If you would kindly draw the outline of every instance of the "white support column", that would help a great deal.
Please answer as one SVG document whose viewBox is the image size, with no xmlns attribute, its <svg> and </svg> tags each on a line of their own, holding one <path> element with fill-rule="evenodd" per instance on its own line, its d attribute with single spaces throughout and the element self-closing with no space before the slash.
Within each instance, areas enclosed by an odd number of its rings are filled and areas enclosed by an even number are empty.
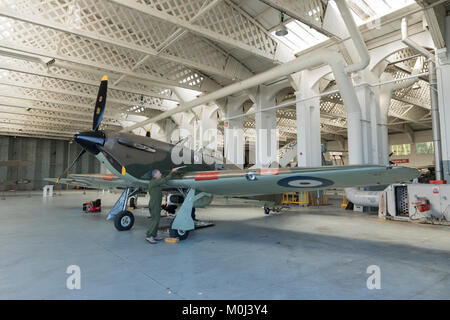
<svg viewBox="0 0 450 320">
<path fill-rule="evenodd" d="M 450 113 L 450 90 L 448 90 L 448 85 L 450 82 L 450 63 L 444 64 L 442 60 L 441 62 L 437 67 L 437 77 L 438 97 L 440 118 L 441 140 L 442 153 L 443 173 L 443 180 L 447 181 L 447 183 L 450 183 Z M 447 24 L 449 24 L 450 17 L 447 16 Z M 450 27 L 447 27 L 447 35 L 450 31 Z"/>
<path fill-rule="evenodd" d="M 387 165 L 389 164 L 389 152 L 388 129 L 388 112 L 390 105 L 391 101 L 392 91 L 387 88 L 381 87 L 379 97 L 380 113 L 380 117 L 378 126 L 380 135 L 380 144 L 379 148 L 380 152 L 380 164 Z"/>
<path fill-rule="evenodd" d="M 320 101 L 320 97 L 296 103 L 297 127 L 297 158 L 299 167 L 310 167 L 321 166 L 322 163 L 321 152 Z M 296 92 L 296 100 L 317 95 L 317 91 L 310 88 L 306 81 L 302 81 L 300 84 L 300 91 Z"/>
<path fill-rule="evenodd" d="M 245 162 L 245 140 L 243 128 L 243 117 L 238 117 L 238 118 L 226 120 L 224 123 L 224 135 L 225 163 L 230 163 L 234 164 L 240 168 L 243 169 Z M 225 117 L 226 119 L 243 114 L 243 103 L 248 99 L 247 95 L 235 97 L 231 96 L 227 98 L 227 103 L 225 111 Z"/>
<path fill-rule="evenodd" d="M 381 134 L 378 126 L 380 115 L 380 110 L 379 99 L 373 89 L 368 85 L 363 85 L 356 88 L 356 92 L 361 109 L 361 121 L 363 145 L 360 147 L 363 148 L 363 153 L 364 163 L 369 164 L 379 164 L 381 160 L 380 157 L 380 142 Z"/>
<path fill-rule="evenodd" d="M 273 162 L 277 162 L 278 154 L 278 137 L 276 117 L 276 110 L 272 109 L 267 111 L 260 111 L 262 110 L 271 107 L 275 105 L 275 95 L 276 91 L 271 87 L 260 85 L 258 89 L 255 106 L 256 112 L 255 116 L 256 138 L 256 168 L 268 168 Z"/>
<path fill-rule="evenodd" d="M 380 99 L 379 90 L 375 89 L 373 91 L 373 107 L 370 111 L 371 127 L 371 135 L 372 139 L 371 146 L 373 160 L 373 164 L 383 164 L 382 152 L 383 153 L 381 138 L 382 140 L 382 135 L 379 124 L 381 115 L 380 104 Z"/>
<path fill-rule="evenodd" d="M 412 85 L 416 82 L 416 79 L 411 79 L 395 83 L 390 83 L 379 87 L 375 90 L 377 102 L 379 106 L 378 123 L 378 146 L 379 164 L 388 165 L 389 163 L 389 158 L 388 156 L 390 152 L 388 138 L 388 119 L 389 109 L 393 92 L 400 89 L 406 88 Z M 383 82 L 393 80 L 393 76 L 387 73 L 382 73 L 379 78 L 373 78 L 371 82 Z M 417 60 L 413 70 L 412 69 L 412 74 L 419 74 L 423 67 L 421 60 Z M 375 77 L 375 75 L 372 71 L 371 75 Z"/>
</svg>

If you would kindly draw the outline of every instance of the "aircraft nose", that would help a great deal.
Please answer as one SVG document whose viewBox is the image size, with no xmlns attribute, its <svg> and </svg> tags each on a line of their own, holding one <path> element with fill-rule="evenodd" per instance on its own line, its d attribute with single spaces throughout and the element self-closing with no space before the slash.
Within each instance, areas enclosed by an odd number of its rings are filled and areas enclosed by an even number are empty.
<svg viewBox="0 0 450 320">
<path fill-rule="evenodd" d="M 94 154 L 98 154 L 100 150 L 99 150 L 98 146 L 103 146 L 105 142 L 105 134 L 101 131 L 88 131 L 84 132 L 78 133 L 74 135 L 74 140 L 81 146 L 88 151 Z"/>
</svg>

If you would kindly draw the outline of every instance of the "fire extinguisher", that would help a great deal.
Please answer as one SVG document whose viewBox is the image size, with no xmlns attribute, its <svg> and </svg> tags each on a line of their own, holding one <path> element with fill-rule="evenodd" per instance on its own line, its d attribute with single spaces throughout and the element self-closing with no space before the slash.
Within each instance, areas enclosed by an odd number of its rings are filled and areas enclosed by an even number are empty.
<svg viewBox="0 0 450 320">
<path fill-rule="evenodd" d="M 422 213 L 430 210 L 430 202 L 427 198 L 423 197 L 417 197 L 417 202 L 412 203 L 418 211 Z"/>
</svg>

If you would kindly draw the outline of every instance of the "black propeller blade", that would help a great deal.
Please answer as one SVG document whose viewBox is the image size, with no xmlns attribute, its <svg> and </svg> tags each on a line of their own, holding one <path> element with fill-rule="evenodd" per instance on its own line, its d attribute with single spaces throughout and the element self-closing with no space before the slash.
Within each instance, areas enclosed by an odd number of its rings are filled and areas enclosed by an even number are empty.
<svg viewBox="0 0 450 320">
<path fill-rule="evenodd" d="M 60 178 L 66 174 L 76 163 L 86 151 L 86 149 L 83 149 L 75 159 L 69 167 L 65 169 L 63 173 L 57 178 L 56 183 L 59 183 Z"/>
<path fill-rule="evenodd" d="M 126 169 L 124 165 L 116 158 L 111 154 L 109 153 L 105 153 L 108 160 L 119 173 L 120 171 L 123 176 L 126 174 Z M 101 146 L 99 146 L 100 151 L 105 149 Z"/>
<path fill-rule="evenodd" d="M 107 88 L 108 78 L 107 76 L 103 76 L 99 89 L 97 97 L 96 104 L 94 111 L 93 124 L 93 131 L 97 131 L 101 123 L 103 116 L 105 108 L 106 102 Z"/>
<path fill-rule="evenodd" d="M 72 168 L 88 149 L 91 153 L 93 151 L 90 149 L 97 150 L 93 147 L 99 143 L 104 144 L 104 136 L 102 132 L 97 133 L 99 127 L 101 123 L 105 109 L 106 103 L 108 77 L 104 75 L 101 81 L 94 111 L 93 122 L 93 126 L 92 131 L 82 133 L 74 135 L 74 140 L 84 148 L 82 150 L 69 167 L 65 169 L 63 173 L 57 178 L 56 183 L 59 183 L 60 178 L 63 176 Z"/>
</svg>

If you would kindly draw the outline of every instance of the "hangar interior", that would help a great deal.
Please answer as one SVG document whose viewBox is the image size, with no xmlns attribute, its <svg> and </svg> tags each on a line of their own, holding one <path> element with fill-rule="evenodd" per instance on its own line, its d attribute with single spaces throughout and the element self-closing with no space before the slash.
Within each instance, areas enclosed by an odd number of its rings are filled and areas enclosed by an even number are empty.
<svg viewBox="0 0 450 320">
<path fill-rule="evenodd" d="M 0 298 L 75 299 L 94 298 L 182 299 L 441 298 L 450 299 L 449 242 L 450 200 L 450 90 L 450 52 L 446 49 L 450 39 L 449 1 L 437 0 L 7 0 L 0 0 L 0 209 L 3 222 L 0 227 Z M 381 168 L 406 167 L 420 170 L 416 178 L 369 186 L 361 184 L 282 193 L 279 205 L 218 195 L 197 210 L 198 219 L 216 224 L 191 233 L 186 241 L 151 246 L 143 240 L 148 221 L 147 197 L 143 191 L 134 213 L 136 221 L 129 232 L 118 232 L 104 219 L 131 181 L 121 159 L 113 159 L 123 170 L 111 168 L 78 139 L 92 128 L 93 113 L 95 132 L 134 134 L 140 139 L 119 144 L 158 153 L 141 142 L 148 138 L 176 145 L 184 142 L 199 155 L 224 159 L 236 169 L 278 175 L 296 168 L 355 168 L 366 165 L 377 165 Z M 85 278 L 81 291 L 66 289 L 67 265 L 79 265 Z M 382 290 L 366 289 L 367 266 L 379 265 L 383 274 Z M 95 214 L 81 212 L 82 203 L 101 197 L 104 211 Z M 104 76 L 108 86 L 105 109 L 97 108 Z M 86 174 L 99 179 L 103 183 L 89 183 L 72 174 Z M 125 208 L 132 193 L 123 193 Z M 315 178 L 302 184 L 316 184 Z"/>
</svg>

